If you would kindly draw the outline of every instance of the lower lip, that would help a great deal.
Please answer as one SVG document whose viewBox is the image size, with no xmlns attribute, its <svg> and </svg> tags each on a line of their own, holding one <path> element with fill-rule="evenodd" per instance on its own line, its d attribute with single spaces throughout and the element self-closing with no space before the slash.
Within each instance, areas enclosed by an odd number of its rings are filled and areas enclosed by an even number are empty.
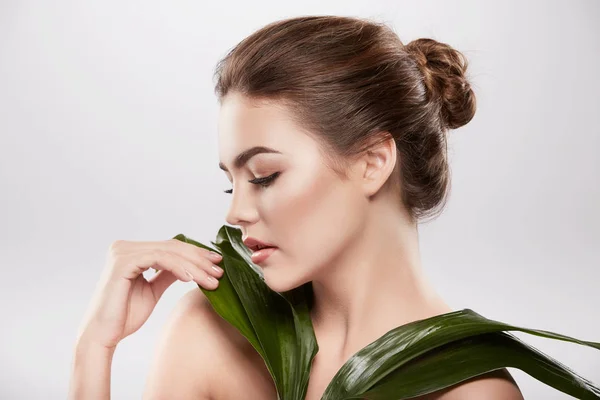
<svg viewBox="0 0 600 400">
<path fill-rule="evenodd" d="M 258 264 L 265 261 L 276 249 L 277 251 L 277 247 L 270 247 L 253 252 L 251 256 L 251 259 L 253 263 Z"/>
</svg>

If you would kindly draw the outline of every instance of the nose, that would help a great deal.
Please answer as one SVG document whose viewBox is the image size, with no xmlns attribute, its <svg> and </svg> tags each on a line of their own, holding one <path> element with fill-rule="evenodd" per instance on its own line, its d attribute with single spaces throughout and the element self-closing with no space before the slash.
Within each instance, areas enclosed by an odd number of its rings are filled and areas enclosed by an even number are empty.
<svg viewBox="0 0 600 400">
<path fill-rule="evenodd" d="M 225 219 L 228 224 L 233 225 L 246 226 L 255 223 L 259 217 L 256 209 L 252 203 L 250 194 L 240 193 L 240 189 L 233 191 L 231 203 Z"/>
</svg>

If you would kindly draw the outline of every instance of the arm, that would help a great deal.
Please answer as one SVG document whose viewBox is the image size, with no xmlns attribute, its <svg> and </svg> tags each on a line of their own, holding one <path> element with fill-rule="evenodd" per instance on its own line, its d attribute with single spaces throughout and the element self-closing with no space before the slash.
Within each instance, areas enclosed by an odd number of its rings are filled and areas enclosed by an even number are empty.
<svg viewBox="0 0 600 400">
<path fill-rule="evenodd" d="M 85 399 L 110 399 L 110 382 L 111 364 L 115 349 L 93 344 L 80 338 L 75 346 L 71 372 L 71 383 L 69 389 L 68 399 L 72 400 Z"/>
<path fill-rule="evenodd" d="M 148 319 L 165 290 L 178 279 L 185 282 L 193 281 L 205 289 L 212 290 L 218 287 L 218 281 L 206 279 L 210 276 L 217 278 L 221 276 L 224 271 L 211 268 L 222 257 L 216 253 L 214 258 L 209 251 L 175 239 L 147 242 L 116 240 L 109 248 L 106 263 L 79 331 L 74 351 L 69 390 L 69 399 L 110 399 L 111 363 L 116 347 L 121 340 L 137 331 Z M 152 267 L 159 271 L 147 280 L 142 273 Z"/>
</svg>

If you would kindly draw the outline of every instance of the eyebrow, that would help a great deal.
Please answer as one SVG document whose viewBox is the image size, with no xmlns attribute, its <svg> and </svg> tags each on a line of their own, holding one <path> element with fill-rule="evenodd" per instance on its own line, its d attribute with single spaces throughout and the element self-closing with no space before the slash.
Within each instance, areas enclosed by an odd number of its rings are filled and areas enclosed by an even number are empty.
<svg viewBox="0 0 600 400">
<path fill-rule="evenodd" d="M 258 154 L 265 153 L 273 153 L 280 154 L 282 153 L 272 148 L 261 146 L 255 146 L 244 151 L 237 156 L 234 161 L 234 165 L 236 169 L 240 169 L 254 156 Z M 219 162 L 219 167 L 221 170 L 229 172 L 229 171 L 222 162 Z"/>
</svg>

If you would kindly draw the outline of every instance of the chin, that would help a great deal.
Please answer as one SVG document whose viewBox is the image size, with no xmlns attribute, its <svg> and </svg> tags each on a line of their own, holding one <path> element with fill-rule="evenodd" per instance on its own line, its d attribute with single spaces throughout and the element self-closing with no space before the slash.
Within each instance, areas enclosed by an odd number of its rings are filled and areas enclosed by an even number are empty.
<svg viewBox="0 0 600 400">
<path fill-rule="evenodd" d="M 270 277 L 268 273 L 265 272 L 265 282 L 270 289 L 277 292 L 282 293 L 290 290 L 299 285 L 293 285 L 293 283 L 286 280 L 283 280 Z"/>
<path fill-rule="evenodd" d="M 289 271 L 286 271 L 282 274 L 268 268 L 263 270 L 265 282 L 270 289 L 277 292 L 281 293 L 289 291 L 303 285 L 305 281 L 294 279 L 290 276 Z"/>
</svg>

